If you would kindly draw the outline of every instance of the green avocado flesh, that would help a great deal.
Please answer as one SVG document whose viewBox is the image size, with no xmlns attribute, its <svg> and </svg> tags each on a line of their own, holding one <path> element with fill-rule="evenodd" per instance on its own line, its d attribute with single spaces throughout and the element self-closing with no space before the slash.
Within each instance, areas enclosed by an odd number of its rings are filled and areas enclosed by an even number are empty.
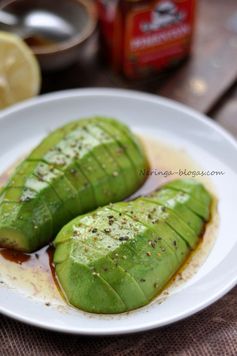
<svg viewBox="0 0 237 356">
<path fill-rule="evenodd" d="M 157 296 L 182 265 L 200 240 L 210 216 L 212 198 L 202 184 L 192 180 L 177 180 L 167 184 L 148 196 L 138 198 L 132 201 L 114 203 L 78 217 L 63 227 L 54 241 L 55 250 L 54 257 L 55 270 L 61 286 L 69 303 L 76 307 L 88 312 L 99 313 L 120 313 L 135 309 L 148 304 L 153 298 Z"/>
<path fill-rule="evenodd" d="M 141 170 L 147 169 L 149 165 L 145 153 L 141 144 L 128 127 L 114 119 L 110 119 L 99 117 L 94 117 L 69 123 L 53 132 L 42 141 L 18 167 L 0 194 L 0 246 L 31 252 L 50 242 L 64 225 L 77 216 L 112 202 L 120 201 L 131 195 L 144 183 L 145 177 L 140 174 Z"/>
</svg>

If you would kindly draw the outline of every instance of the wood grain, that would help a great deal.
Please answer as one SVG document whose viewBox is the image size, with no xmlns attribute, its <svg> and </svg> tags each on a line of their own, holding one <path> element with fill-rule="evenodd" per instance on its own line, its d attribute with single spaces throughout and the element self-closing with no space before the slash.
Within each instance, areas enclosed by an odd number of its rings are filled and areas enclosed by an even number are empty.
<svg viewBox="0 0 237 356">
<path fill-rule="evenodd" d="M 211 113 L 210 114 L 214 117 L 220 125 L 227 129 L 231 134 L 237 138 L 237 84 L 226 96 L 222 102 L 220 106 L 219 104 L 216 109 Z"/>
<path fill-rule="evenodd" d="M 234 26 L 229 26 L 234 15 L 237 15 L 237 5 L 236 0 L 212 0 L 206 1 L 204 0 L 199 2 L 196 33 L 194 42 L 192 58 L 179 70 L 174 75 L 171 79 L 167 81 L 157 93 L 164 96 L 180 101 L 202 112 L 208 112 L 212 107 L 233 83 L 237 78 L 237 33 L 234 29 Z"/>
</svg>

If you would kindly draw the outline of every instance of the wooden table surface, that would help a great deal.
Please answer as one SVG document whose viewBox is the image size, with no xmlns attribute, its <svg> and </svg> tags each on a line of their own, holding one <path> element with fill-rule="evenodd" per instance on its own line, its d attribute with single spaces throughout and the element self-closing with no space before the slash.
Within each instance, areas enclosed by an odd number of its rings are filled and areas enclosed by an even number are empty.
<svg viewBox="0 0 237 356">
<path fill-rule="evenodd" d="M 190 58 L 179 67 L 163 77 L 159 76 L 150 80 L 145 80 L 138 82 L 130 82 L 113 73 L 107 64 L 103 63 L 98 56 L 98 51 L 96 46 L 91 47 L 89 52 L 87 61 L 80 62 L 65 70 L 59 72 L 49 73 L 44 73 L 42 92 L 43 93 L 71 88 L 92 87 L 105 87 L 128 88 L 145 91 L 177 100 L 190 106 L 204 113 L 208 114 L 237 135 L 237 94 L 236 84 L 237 76 L 237 4 L 236 0 L 199 0 L 195 35 L 192 54 Z"/>
</svg>

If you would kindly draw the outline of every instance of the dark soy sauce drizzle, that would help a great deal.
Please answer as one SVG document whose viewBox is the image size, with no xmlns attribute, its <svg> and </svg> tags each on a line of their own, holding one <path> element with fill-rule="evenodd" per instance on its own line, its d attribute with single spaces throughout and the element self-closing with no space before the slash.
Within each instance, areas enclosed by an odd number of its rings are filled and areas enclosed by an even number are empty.
<svg viewBox="0 0 237 356">
<path fill-rule="evenodd" d="M 46 270 L 52 264 L 53 252 L 53 246 L 49 245 L 47 245 L 47 246 L 41 249 L 36 252 L 30 254 L 5 248 L 0 248 L 0 255 L 5 259 L 20 265 L 24 264 L 32 267 L 40 263 Z M 53 264 L 52 267 L 53 269 Z"/>
<path fill-rule="evenodd" d="M 21 265 L 21 264 L 26 262 L 30 260 L 31 259 L 31 255 L 27 254 L 17 251 L 4 248 L 2 248 L 1 250 L 0 248 L 0 253 L 3 258 L 7 260 Z"/>
</svg>

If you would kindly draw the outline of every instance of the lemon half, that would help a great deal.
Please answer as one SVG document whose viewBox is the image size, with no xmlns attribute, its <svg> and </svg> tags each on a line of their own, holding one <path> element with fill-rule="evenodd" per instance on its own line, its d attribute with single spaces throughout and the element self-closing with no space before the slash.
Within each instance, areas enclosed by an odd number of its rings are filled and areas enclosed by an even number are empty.
<svg viewBox="0 0 237 356">
<path fill-rule="evenodd" d="M 16 103 L 32 97 L 39 93 L 41 84 L 41 75 L 39 65 L 34 55 L 31 50 L 20 37 L 4 32 L 0 32 L 0 110 Z"/>
</svg>

